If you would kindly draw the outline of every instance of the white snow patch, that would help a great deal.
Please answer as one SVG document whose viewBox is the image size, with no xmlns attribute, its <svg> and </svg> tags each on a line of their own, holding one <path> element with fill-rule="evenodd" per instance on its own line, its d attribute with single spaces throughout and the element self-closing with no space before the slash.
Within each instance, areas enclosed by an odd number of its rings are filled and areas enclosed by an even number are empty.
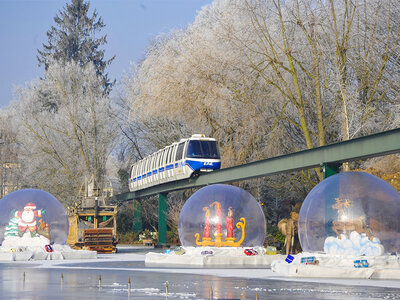
<svg viewBox="0 0 400 300">
<path fill-rule="evenodd" d="M 324 245 L 324 252 L 328 254 L 335 255 L 340 255 L 355 256 L 359 255 L 376 256 L 383 255 L 384 251 L 384 247 L 380 244 L 380 240 L 374 236 L 371 242 L 364 233 L 360 235 L 357 231 L 352 231 L 349 236 L 349 238 L 342 234 L 340 239 L 336 237 L 331 236 L 326 238 Z"/>
<path fill-rule="evenodd" d="M 44 247 L 44 246 L 49 244 L 50 242 L 47 238 L 41 235 L 35 237 L 31 237 L 31 233 L 27 232 L 21 237 L 17 236 L 10 236 L 6 237 L 2 243 L 2 247 L 7 248 L 11 248 L 28 247 L 26 246 L 33 247 Z"/>
<path fill-rule="evenodd" d="M 45 241 L 39 237 L 30 238 L 29 236 L 28 240 L 37 240 L 37 243 L 34 242 L 29 245 L 30 246 L 20 245 L 24 243 L 7 243 L 3 242 L 0 248 L 0 261 L 28 261 L 33 260 L 37 261 L 42 260 L 54 260 L 77 259 L 97 259 L 97 252 L 93 251 L 83 250 L 76 250 L 71 248 L 67 245 L 54 244 L 52 245 L 53 251 L 48 253 L 45 249 L 45 245 L 49 244 L 48 239 L 45 244 L 41 244 Z M 17 239 L 24 239 L 25 235 L 23 237 Z M 6 241 L 11 241 L 14 239 L 9 239 Z"/>
<path fill-rule="evenodd" d="M 272 271 L 284 276 L 293 277 L 322 278 L 349 278 L 372 279 L 400 279 L 400 257 L 396 255 L 363 256 L 357 255 L 336 255 L 320 253 L 301 253 L 294 256 L 293 262 L 289 264 L 285 261 L 274 261 L 271 265 Z M 307 265 L 301 262 L 301 258 L 314 256 L 318 263 L 317 265 Z M 368 267 L 357 268 L 353 265 L 355 260 L 366 260 L 368 263 Z"/>
</svg>

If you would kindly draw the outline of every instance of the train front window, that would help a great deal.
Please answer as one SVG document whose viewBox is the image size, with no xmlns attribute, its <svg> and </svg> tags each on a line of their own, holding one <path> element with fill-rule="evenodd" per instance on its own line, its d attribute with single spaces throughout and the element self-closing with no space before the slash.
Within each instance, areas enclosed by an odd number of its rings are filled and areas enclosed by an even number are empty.
<svg viewBox="0 0 400 300">
<path fill-rule="evenodd" d="M 217 147 L 216 141 L 207 141 L 191 140 L 189 143 L 187 153 L 187 157 L 192 158 L 201 158 L 218 159 L 220 158 Z"/>
</svg>

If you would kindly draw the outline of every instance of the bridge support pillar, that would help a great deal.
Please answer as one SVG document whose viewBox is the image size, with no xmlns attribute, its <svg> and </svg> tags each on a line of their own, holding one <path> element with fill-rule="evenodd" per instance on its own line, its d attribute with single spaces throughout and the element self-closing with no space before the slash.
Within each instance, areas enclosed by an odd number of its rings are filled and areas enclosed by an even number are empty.
<svg viewBox="0 0 400 300">
<path fill-rule="evenodd" d="M 158 207 L 159 205 L 158 218 L 158 243 L 161 245 L 165 245 L 167 241 L 167 219 L 166 215 L 167 209 L 167 193 L 160 193 L 159 196 Z"/>
<path fill-rule="evenodd" d="M 339 163 L 323 163 L 323 171 L 324 179 L 326 179 L 328 177 L 336 174 L 340 172 L 339 171 L 341 164 Z"/>
<path fill-rule="evenodd" d="M 133 231 L 137 233 L 141 233 L 143 230 L 142 226 L 141 211 L 141 205 L 139 201 L 137 200 L 133 200 L 133 210 L 134 208 L 133 217 L 133 221 L 132 228 L 133 226 Z"/>
</svg>

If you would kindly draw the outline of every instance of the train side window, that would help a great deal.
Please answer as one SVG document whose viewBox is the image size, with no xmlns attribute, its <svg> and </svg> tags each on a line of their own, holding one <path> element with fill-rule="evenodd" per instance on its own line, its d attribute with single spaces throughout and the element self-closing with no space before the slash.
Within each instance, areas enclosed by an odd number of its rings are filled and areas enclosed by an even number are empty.
<svg viewBox="0 0 400 300">
<path fill-rule="evenodd" d="M 176 156 L 175 160 L 178 161 L 182 159 L 184 147 L 185 143 L 183 142 L 179 144 L 177 149 Z"/>
<path fill-rule="evenodd" d="M 140 170 L 140 175 L 142 176 L 144 172 L 144 170 L 145 160 L 142 160 Z"/>
<path fill-rule="evenodd" d="M 157 170 L 157 154 L 156 152 L 153 156 L 153 164 L 152 169 L 153 171 Z"/>
<path fill-rule="evenodd" d="M 143 174 L 147 175 L 148 170 L 147 172 L 147 170 L 149 162 L 149 158 L 147 156 L 144 160 L 144 163 Z"/>
<path fill-rule="evenodd" d="M 158 171 L 161 167 L 162 163 L 161 162 L 162 152 L 161 150 L 157 152 L 157 169 Z"/>
<path fill-rule="evenodd" d="M 184 151 L 183 149 L 184 153 L 183 152 L 184 159 L 188 157 L 187 152 L 188 152 L 187 149 L 188 151 L 189 140 L 187 140 L 186 142 L 185 140 Z"/>
<path fill-rule="evenodd" d="M 170 159 L 171 147 L 168 147 L 167 152 L 166 159 L 166 163 L 169 164 L 170 164 Z"/>
<path fill-rule="evenodd" d="M 137 177 L 140 176 L 141 176 L 141 169 L 142 161 L 139 161 L 137 165 Z"/>
<path fill-rule="evenodd" d="M 143 161 L 142 166 L 142 172 L 141 170 L 142 176 L 146 173 L 146 164 L 147 162 L 146 157 Z"/>
<path fill-rule="evenodd" d="M 170 157 L 169 160 L 170 163 L 172 164 L 174 161 L 175 157 L 174 153 L 175 155 L 175 151 L 176 147 L 174 144 L 171 148 L 171 153 L 169 157 Z"/>
<path fill-rule="evenodd" d="M 153 166 L 154 156 L 155 155 L 152 155 L 149 160 L 149 165 L 148 172 L 151 172 L 152 173 Z"/>
<path fill-rule="evenodd" d="M 146 176 L 149 171 L 149 167 L 150 163 L 149 165 L 150 159 L 150 157 L 147 157 L 146 160 L 146 165 L 144 171 L 145 175 L 146 173 Z"/>
<path fill-rule="evenodd" d="M 132 164 L 131 178 L 133 178 L 131 179 L 136 178 L 136 164 L 135 164 L 133 166 Z"/>
<path fill-rule="evenodd" d="M 148 157 L 147 169 L 146 173 L 149 173 L 151 170 L 152 157 L 150 157 L 152 156 Z"/>
<path fill-rule="evenodd" d="M 152 155 L 152 159 L 151 170 L 149 171 L 153 172 L 155 168 L 156 154 L 154 154 Z"/>
<path fill-rule="evenodd" d="M 173 163 L 174 158 L 175 146 L 171 146 L 170 153 L 169 157 L 170 163 Z"/>
<path fill-rule="evenodd" d="M 172 153 L 171 160 L 172 162 L 176 161 L 176 151 L 177 153 L 178 144 L 174 144 L 172 149 Z"/>
<path fill-rule="evenodd" d="M 134 175 L 135 168 L 135 164 L 133 164 L 130 171 L 130 177 L 133 179 L 135 176 L 134 177 L 135 173 Z"/>
<path fill-rule="evenodd" d="M 166 162 L 166 149 L 163 149 L 162 154 L 161 162 L 162 166 L 164 166 Z"/>
</svg>

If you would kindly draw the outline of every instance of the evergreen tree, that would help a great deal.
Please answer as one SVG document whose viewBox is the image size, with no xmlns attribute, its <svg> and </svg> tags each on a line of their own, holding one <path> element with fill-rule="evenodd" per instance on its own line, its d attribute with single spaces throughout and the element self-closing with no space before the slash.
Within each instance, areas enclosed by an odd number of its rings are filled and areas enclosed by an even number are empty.
<svg viewBox="0 0 400 300">
<path fill-rule="evenodd" d="M 48 44 L 43 44 L 43 50 L 38 50 L 38 56 L 39 66 L 44 65 L 47 70 L 51 61 L 66 62 L 75 61 L 82 67 L 89 63 L 94 63 L 97 75 L 102 77 L 103 84 L 105 93 L 109 93 L 115 81 L 111 82 L 105 70 L 106 66 L 112 62 L 115 56 L 108 60 L 104 60 L 104 56 L 105 50 L 101 50 L 100 46 L 106 44 L 106 35 L 96 38 L 96 34 L 105 26 L 101 17 L 98 17 L 96 9 L 90 18 L 88 14 L 90 3 L 83 0 L 72 0 L 72 4 L 66 4 L 65 8 L 57 14 L 54 19 L 56 27 L 52 26 L 50 30 L 47 32 Z"/>
</svg>

